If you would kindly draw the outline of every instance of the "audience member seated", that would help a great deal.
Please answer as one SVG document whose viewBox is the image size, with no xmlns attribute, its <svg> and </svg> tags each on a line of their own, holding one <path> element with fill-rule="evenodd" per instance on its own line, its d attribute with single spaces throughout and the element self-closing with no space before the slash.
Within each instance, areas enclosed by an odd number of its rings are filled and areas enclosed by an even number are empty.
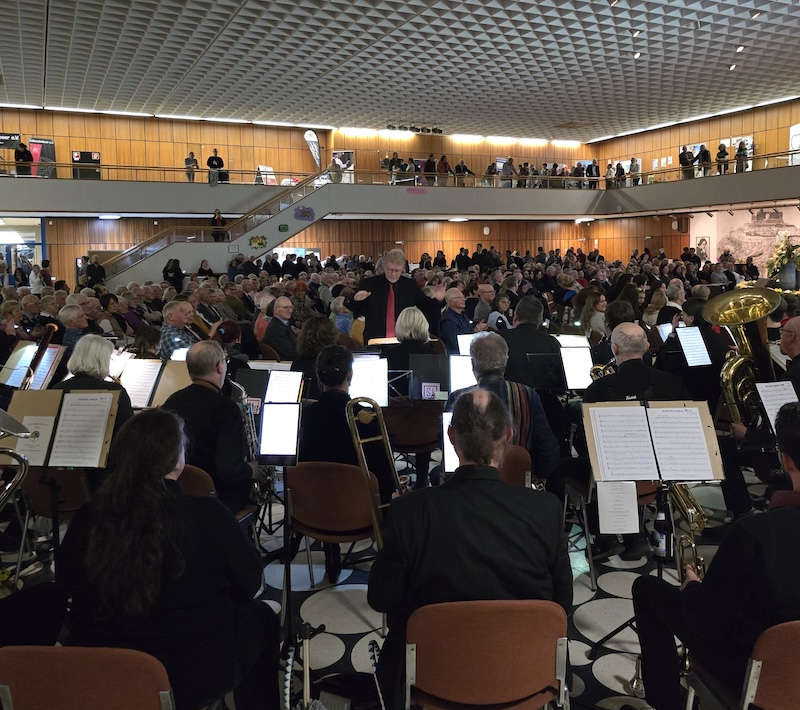
<svg viewBox="0 0 800 710">
<path fill-rule="evenodd" d="M 464 295 L 460 289 L 454 287 L 447 290 L 445 294 L 446 307 L 442 314 L 439 324 L 439 336 L 445 345 L 448 354 L 459 354 L 457 335 L 474 333 L 487 330 L 487 323 L 476 323 L 474 329 L 471 323 L 464 313 L 465 305 Z"/>
<path fill-rule="evenodd" d="M 504 379 L 508 358 L 508 345 L 502 337 L 494 333 L 487 333 L 471 341 L 470 350 L 473 371 L 478 385 L 453 392 L 448 399 L 446 410 L 452 411 L 455 403 L 462 394 L 478 389 L 487 390 L 496 395 L 509 410 L 514 424 L 514 434 L 512 443 L 527 449 L 530 453 L 536 477 L 542 480 L 550 479 L 556 471 L 560 456 L 559 445 L 550 427 L 539 396 L 534 389 L 526 385 Z M 560 483 L 553 479 L 550 483 L 560 492 Z"/>
<path fill-rule="evenodd" d="M 337 343 L 339 334 L 335 326 L 330 320 L 319 315 L 314 315 L 305 321 L 297 337 L 297 357 L 293 360 L 291 369 L 303 373 L 304 384 L 303 399 L 319 399 L 320 390 L 316 373 L 316 365 L 317 357 L 324 348 Z"/>
<path fill-rule="evenodd" d="M 454 476 L 442 486 L 417 491 L 393 501 L 384 530 L 384 544 L 369 574 L 368 602 L 373 609 L 388 613 L 389 632 L 379 657 L 378 676 L 388 708 L 403 708 L 405 627 L 411 612 L 428 604 L 470 600 L 535 599 L 555 600 L 570 614 L 572 603 L 572 574 L 562 527 L 560 502 L 549 493 L 523 489 L 504 483 L 497 472 L 513 436 L 513 423 L 501 400 L 489 391 L 479 390 L 466 393 L 456 401 L 448 434 L 461 463 Z"/>
<path fill-rule="evenodd" d="M 221 345 L 225 353 L 228 369 L 228 377 L 235 379 L 237 371 L 242 367 L 248 368 L 249 356 L 243 352 L 241 346 L 242 330 L 236 321 L 221 321 L 217 326 L 213 339 Z"/>
<path fill-rule="evenodd" d="M 159 344 L 159 355 L 162 360 L 169 360 L 175 350 L 189 348 L 198 341 L 198 337 L 186 327 L 192 322 L 194 315 L 194 309 L 190 303 L 185 301 L 171 301 L 165 305 L 163 313 L 164 317 L 164 324 L 161 329 L 161 334 Z"/>
<path fill-rule="evenodd" d="M 682 589 L 653 576 L 641 575 L 633 585 L 633 600 L 642 655 L 642 672 L 647 701 L 657 710 L 681 710 L 685 705 L 684 692 L 680 684 L 681 662 L 676 650 L 674 636 L 688 646 L 693 657 L 737 697 L 741 694 L 747 662 L 758 635 L 771 626 L 800 618 L 800 548 L 796 543 L 800 530 L 800 430 L 800 403 L 789 403 L 780 408 L 775 427 L 781 465 L 792 481 L 792 491 L 775 492 L 770 502 L 770 510 L 760 515 L 749 516 L 735 523 L 722 541 L 703 580 L 689 566 Z"/>
<path fill-rule="evenodd" d="M 58 317 L 65 329 L 62 341 L 62 343 L 67 349 L 67 355 L 69 355 L 77 342 L 84 334 L 84 329 L 88 327 L 88 320 L 82 308 L 78 305 L 66 305 L 59 310 Z M 3 314 L 0 309 L 0 316 Z"/>
<path fill-rule="evenodd" d="M 257 551 L 247 542 L 230 513 L 213 497 L 183 496 L 178 480 L 184 466 L 184 436 L 180 420 L 171 413 L 158 409 L 140 413 L 125 424 L 112 446 L 110 475 L 89 503 L 75 515 L 57 555 L 56 576 L 72 598 L 68 622 L 68 645 L 132 648 L 153 655 L 165 665 L 178 709 L 200 710 L 233 689 L 238 710 L 279 709 L 278 686 L 279 626 L 277 617 L 267 605 L 255 599 L 263 582 L 262 562 Z"/>
<path fill-rule="evenodd" d="M 185 422 L 187 441 L 187 463 L 205 469 L 214 480 L 217 495 L 224 505 L 235 514 L 248 504 L 252 485 L 253 468 L 247 463 L 248 447 L 241 413 L 234 401 L 222 395 L 221 390 L 225 382 L 227 366 L 224 350 L 218 342 L 210 340 L 196 343 L 187 352 L 186 363 L 192 384 L 170 396 L 164 403 L 164 408 L 176 412 Z"/>
<path fill-rule="evenodd" d="M 293 361 L 297 356 L 297 348 L 295 332 L 292 322 L 293 306 L 291 300 L 283 295 L 273 302 L 273 316 L 270 320 L 263 338 L 263 343 L 275 349 L 281 360 Z"/>
<path fill-rule="evenodd" d="M 114 348 L 111 342 L 101 336 L 90 334 L 82 337 L 78 340 L 67 363 L 68 370 L 72 376 L 55 384 L 50 388 L 69 392 L 75 390 L 106 390 L 119 392 L 114 430 L 115 437 L 121 427 L 133 414 L 130 397 L 123 386 L 109 377 L 110 362 Z"/>
</svg>

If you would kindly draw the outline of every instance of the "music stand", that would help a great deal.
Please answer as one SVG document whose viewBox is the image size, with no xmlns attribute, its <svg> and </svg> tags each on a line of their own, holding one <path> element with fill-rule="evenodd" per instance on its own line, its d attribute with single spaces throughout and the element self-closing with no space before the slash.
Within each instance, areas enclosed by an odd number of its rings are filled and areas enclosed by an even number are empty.
<svg viewBox="0 0 800 710">
<path fill-rule="evenodd" d="M 560 393 L 564 392 L 567 388 L 562 359 L 558 353 L 529 353 L 525 355 L 529 365 L 526 371 L 523 383 L 534 388 Z"/>
</svg>

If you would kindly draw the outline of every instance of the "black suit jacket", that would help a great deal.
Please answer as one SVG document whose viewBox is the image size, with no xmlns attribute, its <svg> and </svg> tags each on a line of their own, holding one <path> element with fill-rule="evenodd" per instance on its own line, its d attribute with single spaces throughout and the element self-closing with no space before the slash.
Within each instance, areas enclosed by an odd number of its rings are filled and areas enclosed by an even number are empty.
<svg viewBox="0 0 800 710">
<path fill-rule="evenodd" d="M 682 380 L 674 375 L 646 366 L 642 359 L 625 361 L 619 366 L 616 373 L 601 378 L 591 383 L 584 393 L 583 400 L 586 403 L 633 400 L 660 401 L 683 400 L 691 399 Z"/>
<path fill-rule="evenodd" d="M 296 338 L 294 333 L 289 325 L 285 325 L 279 318 L 273 316 L 270 320 L 263 338 L 262 342 L 272 347 L 278 352 L 279 356 L 282 360 L 293 360 L 297 357 L 296 344 Z"/>
<path fill-rule="evenodd" d="M 558 340 L 533 324 L 523 323 L 509 330 L 505 330 L 498 332 L 508 345 L 509 356 L 505 373 L 505 379 L 516 382 L 527 383 L 526 373 L 529 369 L 529 364 L 526 357 L 527 353 L 558 354 L 560 347 Z"/>
<path fill-rule="evenodd" d="M 572 606 L 572 574 L 562 527 L 560 503 L 554 495 L 509 485 L 501 480 L 496 469 L 486 466 L 463 466 L 442 486 L 418 490 L 393 501 L 384 531 L 384 544 L 369 574 L 368 602 L 375 610 L 388 612 L 389 634 L 380 657 L 379 678 L 389 698 L 386 707 L 397 707 L 397 690 L 402 689 L 403 657 L 406 621 L 414 610 L 426 605 L 452 601 L 530 599 L 555 600 L 569 613 Z"/>
<path fill-rule="evenodd" d="M 242 417 L 239 409 L 232 400 L 223 396 L 212 384 L 193 384 L 173 394 L 165 401 L 163 408 L 173 411 L 183 418 L 189 443 L 185 462 L 203 469 L 213 477 L 218 498 L 233 512 L 238 512 L 246 505 L 251 487 L 252 472 L 246 461 L 248 453 Z"/>
<path fill-rule="evenodd" d="M 214 498 L 183 496 L 177 482 L 165 479 L 174 528 L 168 532 L 180 551 L 185 567 L 180 577 L 165 580 L 154 609 L 147 616 L 134 618 L 117 615 L 100 620 L 96 594 L 89 583 L 85 562 L 93 520 L 88 505 L 81 509 L 73 519 L 58 551 L 57 578 L 72 597 L 69 645 L 131 648 L 151 654 L 164 663 L 179 707 L 194 708 L 204 706 L 233 686 L 240 609 L 253 598 L 261 585 L 263 564 L 257 551 L 247 542 L 230 513 Z"/>
<path fill-rule="evenodd" d="M 385 276 L 381 275 L 362 280 L 358 288 L 370 292 L 371 296 L 360 302 L 353 301 L 352 308 L 355 317 L 365 316 L 365 325 L 364 336 L 365 342 L 372 338 L 383 338 L 386 334 L 386 313 L 389 283 Z M 395 319 L 404 308 L 414 306 L 418 307 L 425 315 L 433 334 L 438 333 L 438 316 L 441 304 L 434 299 L 426 297 L 413 279 L 402 277 L 394 284 L 395 300 Z"/>
</svg>

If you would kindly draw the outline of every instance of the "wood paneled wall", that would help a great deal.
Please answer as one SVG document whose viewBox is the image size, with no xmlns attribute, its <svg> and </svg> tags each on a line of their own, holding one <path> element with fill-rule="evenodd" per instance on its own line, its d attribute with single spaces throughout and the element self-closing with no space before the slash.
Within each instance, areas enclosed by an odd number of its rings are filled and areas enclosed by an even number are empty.
<svg viewBox="0 0 800 710">
<path fill-rule="evenodd" d="M 432 152 L 437 162 L 442 155 L 446 155 L 453 168 L 462 158 L 472 171 L 479 175 L 483 174 L 489 164 L 499 157 L 512 157 L 516 166 L 526 161 L 541 166 L 541 162 L 574 164 L 575 161 L 587 157 L 584 146 L 573 148 L 556 148 L 551 145 L 528 147 L 516 145 L 491 145 L 485 140 L 475 143 L 458 142 L 448 135 L 426 135 L 418 134 L 406 139 L 390 139 L 377 135 L 370 137 L 354 137 L 333 130 L 331 140 L 332 150 L 351 150 L 355 152 L 355 170 L 380 171 L 380 160 L 391 155 L 395 150 L 403 160 L 409 158 L 426 159 Z"/>
<path fill-rule="evenodd" d="M 800 100 L 796 100 L 708 119 L 641 133 L 586 146 L 588 153 L 596 156 L 605 163 L 637 157 L 642 159 L 643 171 L 649 171 L 652 167 L 652 160 L 672 155 L 673 167 L 678 167 L 678 156 L 682 145 L 705 143 L 714 157 L 721 140 L 753 135 L 756 155 L 789 150 L 789 127 L 800 122 Z"/>
<path fill-rule="evenodd" d="M 137 218 L 123 218 L 119 220 L 102 220 L 95 218 L 47 218 L 45 222 L 46 253 L 51 262 L 51 272 L 56 279 L 65 279 L 72 287 L 74 279 L 74 260 L 94 251 L 111 252 L 124 250 L 148 239 L 161 230 L 177 226 L 199 224 L 198 220 L 159 219 L 156 226 L 153 219 Z"/>
<path fill-rule="evenodd" d="M 463 223 L 453 223 L 442 221 L 322 220 L 280 246 L 285 248 L 300 247 L 321 249 L 322 255 L 363 254 L 374 257 L 391 248 L 402 247 L 410 261 L 415 262 L 424 251 L 433 255 L 440 249 L 444 251 L 448 259 L 452 259 L 463 245 L 473 252 L 477 243 L 481 243 L 487 248 L 493 245 L 503 253 L 506 249 L 517 250 L 522 254 L 529 249 L 533 254 L 540 245 L 546 250 L 560 248 L 562 252 L 571 246 L 587 251 L 597 247 L 608 260 L 627 259 L 635 248 L 641 251 L 647 246 L 652 252 L 662 247 L 673 259 L 679 255 L 683 246 L 688 246 L 689 235 L 673 230 L 671 217 L 652 217 L 596 221 L 592 223 L 577 225 L 570 221 L 478 221 Z M 486 226 L 490 234 L 483 234 Z"/>
<path fill-rule="evenodd" d="M 33 110 L 1 109 L 0 114 L 0 131 L 20 133 L 24 143 L 32 137 L 55 139 L 56 162 L 71 163 L 71 151 L 100 151 L 102 164 L 145 166 L 183 167 L 188 151 L 193 151 L 201 167 L 205 168 L 205 163 L 213 148 L 217 148 L 228 169 L 255 171 L 258 165 L 269 165 L 277 172 L 316 172 L 317 168 L 304 139 L 304 129 L 294 128 L 118 116 Z M 330 132 L 319 130 L 318 134 L 324 159 Z M 154 170 L 137 179 L 161 180 L 165 177 Z M 0 159 L 13 160 L 13 150 L 0 150 Z M 70 168 L 59 170 L 59 177 L 71 177 Z M 133 173 L 121 172 L 117 179 L 133 179 Z M 184 181 L 182 171 L 166 179 Z M 241 181 L 234 173 L 230 180 Z"/>
</svg>

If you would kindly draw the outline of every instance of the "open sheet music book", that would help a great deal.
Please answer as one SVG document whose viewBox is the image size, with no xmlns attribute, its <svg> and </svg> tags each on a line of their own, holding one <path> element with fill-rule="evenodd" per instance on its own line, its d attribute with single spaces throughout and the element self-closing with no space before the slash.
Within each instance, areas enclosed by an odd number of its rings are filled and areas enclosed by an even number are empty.
<svg viewBox="0 0 800 710">
<path fill-rule="evenodd" d="M 647 405 L 637 402 L 621 402 L 582 405 L 587 440 L 594 476 L 597 481 L 653 481 L 657 480 L 688 481 L 722 480 L 723 476 L 722 464 L 712 420 L 706 402 L 652 402 Z"/>
</svg>

